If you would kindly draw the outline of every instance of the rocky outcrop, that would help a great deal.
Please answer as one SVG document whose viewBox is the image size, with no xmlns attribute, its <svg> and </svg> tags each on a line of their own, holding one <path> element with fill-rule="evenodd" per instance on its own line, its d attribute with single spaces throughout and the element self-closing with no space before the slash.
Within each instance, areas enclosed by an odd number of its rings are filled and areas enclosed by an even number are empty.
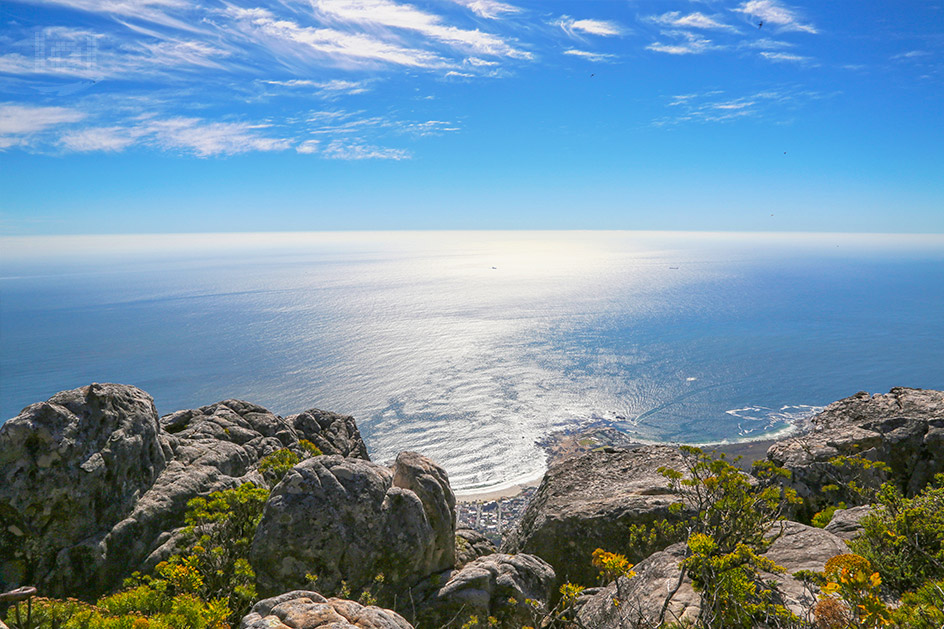
<svg viewBox="0 0 944 629">
<path fill-rule="evenodd" d="M 420 500 L 428 523 L 432 530 L 433 536 L 432 542 L 423 546 L 424 555 L 419 560 L 420 566 L 439 567 L 452 567 L 455 562 L 456 499 L 445 471 L 430 460 L 414 452 L 407 451 L 399 454 L 393 467 L 393 486 L 414 493 Z"/>
<path fill-rule="evenodd" d="M 413 629 L 409 623 L 394 611 L 374 606 L 365 606 L 349 600 L 335 598 L 327 599 L 316 592 L 308 591 L 293 591 L 288 593 L 256 603 L 249 614 L 242 619 L 239 629 Z"/>
<path fill-rule="evenodd" d="M 367 449 L 353 417 L 315 409 L 311 409 L 301 413 L 286 417 L 286 421 L 291 424 L 299 434 L 304 435 L 326 455 L 337 455 L 364 459 L 369 460 Z"/>
<path fill-rule="evenodd" d="M 862 529 L 860 522 L 865 516 L 870 514 L 873 510 L 871 506 L 866 505 L 847 509 L 839 509 L 835 511 L 832 518 L 825 528 L 825 530 L 845 541 L 850 541 L 857 536 Z"/>
<path fill-rule="evenodd" d="M 869 460 L 882 460 L 891 466 L 893 479 L 907 494 L 914 494 L 927 484 L 935 474 L 944 471 L 944 392 L 909 388 L 894 388 L 887 394 L 870 395 L 863 392 L 833 403 L 803 426 L 804 434 L 777 442 L 768 449 L 767 458 L 793 473 L 793 487 L 810 502 L 810 511 L 815 512 L 825 504 L 820 492 L 823 486 L 836 481 L 828 462 L 834 456 L 860 454 Z"/>
<path fill-rule="evenodd" d="M 685 579 L 679 584 L 681 574 L 678 566 L 685 556 L 685 543 L 678 543 L 653 554 L 635 566 L 636 576 L 629 579 L 621 577 L 601 590 L 584 603 L 578 614 L 578 619 L 584 626 L 599 629 L 628 629 L 640 626 L 658 626 L 660 617 L 665 621 L 683 623 L 694 621 L 698 616 L 700 609 L 700 595 L 694 591 L 689 580 Z"/>
<path fill-rule="evenodd" d="M 53 571 L 72 586 L 83 585 L 80 579 L 91 579 L 105 564 L 100 548 L 111 526 L 123 519 L 163 472 L 174 453 L 163 440 L 155 406 L 151 397 L 138 388 L 109 384 L 93 384 L 87 387 L 58 393 L 47 401 L 34 404 L 0 426 L 0 521 L 4 522 L 0 539 L 0 592 L 26 583 L 49 587 Z"/>
<path fill-rule="evenodd" d="M 525 554 L 512 555 L 494 554 L 476 559 L 459 570 L 449 571 L 429 580 L 411 592 L 413 598 L 418 601 L 417 626 L 449 628 L 462 626 L 472 616 L 476 616 L 484 623 L 489 616 L 498 619 L 502 626 L 517 627 L 533 624 L 532 609 L 526 601 L 531 600 L 546 606 L 550 598 L 555 579 L 554 569 L 540 558 Z M 435 583 L 444 583 L 440 588 Z"/>
<path fill-rule="evenodd" d="M 262 592 L 271 593 L 293 589 L 304 584 L 308 573 L 317 574 L 319 590 L 336 592 L 343 580 L 355 592 L 370 585 L 378 574 L 384 575 L 387 588 L 411 587 L 416 580 L 452 567 L 455 553 L 455 499 L 444 471 L 429 460 L 414 453 L 401 453 L 392 469 L 363 460 L 331 456 L 309 459 L 294 467 L 272 491 L 253 541 L 250 558 Z"/>
<path fill-rule="evenodd" d="M 693 588 L 689 579 L 681 575 L 679 564 L 685 556 L 686 548 L 685 543 L 678 543 L 652 555 L 633 568 L 637 575 L 629 579 L 622 577 L 585 602 L 577 617 L 587 627 L 612 629 L 642 626 L 657 626 L 660 620 L 683 623 L 697 619 L 701 608 L 701 597 Z M 848 551 L 842 540 L 826 531 L 794 522 L 784 521 L 775 524 L 770 531 L 780 534 L 763 555 L 786 569 L 786 573 L 762 574 L 764 580 L 775 581 L 777 600 L 803 619 L 817 599 L 805 584 L 790 575 L 800 570 L 821 571 L 828 558 Z"/>
<path fill-rule="evenodd" d="M 480 557 L 493 554 L 499 551 L 492 542 L 483 534 L 473 529 L 465 528 L 456 529 L 456 539 L 455 562 L 456 568 L 460 568 Z"/>
<path fill-rule="evenodd" d="M 506 538 L 501 550 L 511 553 L 521 552 L 537 555 L 551 564 L 557 575 L 558 582 L 593 583 L 599 571 L 591 565 L 591 555 L 596 548 L 626 554 L 633 562 L 641 559 L 627 543 L 627 528 L 634 524 L 647 524 L 667 516 L 669 505 L 678 500 L 671 494 L 667 479 L 657 471 L 663 466 L 684 470 L 684 461 L 678 449 L 665 446 L 646 446 L 634 450 L 604 449 L 566 460 L 548 470 L 518 525 Z"/>
<path fill-rule="evenodd" d="M 159 419 L 151 397 L 136 387 L 113 384 L 97 384 L 57 394 L 45 402 L 32 405 L 0 427 L 0 519 L 5 525 L 0 533 L 0 590 L 29 582 L 42 588 L 43 593 L 94 596 L 116 586 L 134 570 L 154 563 L 173 550 L 174 531 L 182 525 L 187 502 L 198 495 L 262 480 L 255 469 L 259 459 L 281 447 L 296 447 L 301 438 L 357 456 L 367 456 L 352 418 L 312 410 L 285 420 L 261 407 L 235 399 L 192 410 L 180 411 Z"/>
</svg>

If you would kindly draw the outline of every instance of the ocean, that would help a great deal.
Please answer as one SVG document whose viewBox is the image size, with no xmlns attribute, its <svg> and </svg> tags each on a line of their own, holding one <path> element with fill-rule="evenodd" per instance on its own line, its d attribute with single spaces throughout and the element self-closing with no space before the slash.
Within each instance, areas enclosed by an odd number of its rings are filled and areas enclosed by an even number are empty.
<svg viewBox="0 0 944 629">
<path fill-rule="evenodd" d="M 540 476 L 547 462 L 539 443 L 552 433 L 595 425 L 615 426 L 640 442 L 717 443 L 783 435 L 827 403 L 860 391 L 885 392 L 895 385 L 944 389 L 944 235 L 903 235 L 637 232 L 348 232 L 113 236 L 9 237 L 0 240 L 0 419 L 12 418 L 26 405 L 93 381 L 134 384 L 152 395 L 161 414 L 232 398 L 246 399 L 284 415 L 314 407 L 354 415 L 375 461 L 387 462 L 406 449 L 422 452 L 445 466 L 458 493 L 500 489 Z"/>
</svg>

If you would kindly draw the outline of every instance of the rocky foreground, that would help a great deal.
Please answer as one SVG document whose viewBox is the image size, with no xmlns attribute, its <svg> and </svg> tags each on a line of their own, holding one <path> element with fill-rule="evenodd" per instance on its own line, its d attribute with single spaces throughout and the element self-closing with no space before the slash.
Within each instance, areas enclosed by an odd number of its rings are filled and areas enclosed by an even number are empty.
<svg viewBox="0 0 944 629">
<path fill-rule="evenodd" d="M 584 592 L 578 617 L 585 627 L 619 627 L 623 621 L 612 601 L 616 594 L 634 599 L 637 616 L 654 626 L 667 609 L 677 620 L 696 618 L 700 599 L 677 567 L 683 549 L 676 544 L 644 557 L 627 542 L 626 528 L 664 518 L 674 498 L 659 467 L 682 467 L 682 454 L 674 447 L 607 448 L 569 459 L 550 468 L 516 528 L 507 535 L 500 551 L 475 531 L 456 530 L 456 501 L 445 470 L 419 453 L 402 452 L 390 468 L 371 462 L 353 418 L 314 409 L 283 418 L 248 402 L 233 400 L 159 417 L 150 395 L 132 386 L 94 383 L 30 406 L 0 427 L 0 592 L 31 584 L 45 596 L 77 596 L 88 600 L 117 589 L 133 571 L 147 571 L 179 550 L 188 500 L 247 483 L 265 484 L 259 461 L 274 452 L 310 441 L 324 454 L 298 463 L 271 489 L 248 553 L 262 598 L 240 622 L 243 629 L 318 627 L 394 628 L 460 626 L 471 616 L 500 618 L 517 627 L 533 623 L 533 603 L 548 606 L 564 581 L 592 583 L 599 572 L 590 562 L 596 547 L 624 554 L 638 562 L 635 577 Z M 834 403 L 809 421 L 804 434 L 774 443 L 767 458 L 792 472 L 791 484 L 806 500 L 803 509 L 814 510 L 832 457 L 845 453 L 888 462 L 892 481 L 913 494 L 944 468 L 944 392 L 897 387 L 885 395 L 858 394 Z M 789 575 L 798 570 L 820 570 L 827 559 L 842 552 L 868 507 L 837 512 L 825 530 L 789 521 L 767 555 L 788 570 L 776 576 L 784 605 L 797 613 L 808 608 L 815 592 Z M 392 610 L 318 593 L 367 588 L 381 572 Z"/>
</svg>

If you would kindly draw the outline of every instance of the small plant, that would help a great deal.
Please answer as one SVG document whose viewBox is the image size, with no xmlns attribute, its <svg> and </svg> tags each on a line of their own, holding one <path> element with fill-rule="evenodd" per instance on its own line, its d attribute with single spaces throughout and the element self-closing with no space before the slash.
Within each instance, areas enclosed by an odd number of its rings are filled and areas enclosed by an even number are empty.
<svg viewBox="0 0 944 629">
<path fill-rule="evenodd" d="M 614 581 L 620 577 L 630 578 L 637 574 L 631 570 L 633 566 L 624 555 L 608 552 L 598 547 L 592 554 L 592 564 L 600 570 L 600 583 L 603 585 Z"/>
<path fill-rule="evenodd" d="M 845 502 L 839 502 L 838 504 L 829 506 L 814 515 L 811 522 L 814 527 L 820 528 L 824 528 L 829 524 L 837 510 L 848 508 Z"/>
<path fill-rule="evenodd" d="M 881 583 L 881 576 L 874 571 L 868 560 L 858 555 L 848 553 L 835 556 L 827 561 L 823 572 L 826 582 L 821 591 L 820 599 L 814 608 L 814 618 L 821 629 L 845 629 L 849 627 L 865 629 L 876 629 L 891 625 L 890 611 L 880 598 L 878 594 Z"/>
<path fill-rule="evenodd" d="M 301 456 L 287 448 L 282 448 L 262 458 L 259 463 L 258 470 L 263 476 L 270 488 L 278 484 L 289 470 L 290 470 L 302 460 Z"/>
<path fill-rule="evenodd" d="M 271 489 L 282 480 L 289 470 L 302 461 L 313 457 L 322 455 L 322 451 L 314 444 L 307 440 L 299 440 L 296 448 L 298 452 L 288 448 L 281 448 L 262 458 L 259 463 L 258 469 L 265 479 Z"/>
</svg>

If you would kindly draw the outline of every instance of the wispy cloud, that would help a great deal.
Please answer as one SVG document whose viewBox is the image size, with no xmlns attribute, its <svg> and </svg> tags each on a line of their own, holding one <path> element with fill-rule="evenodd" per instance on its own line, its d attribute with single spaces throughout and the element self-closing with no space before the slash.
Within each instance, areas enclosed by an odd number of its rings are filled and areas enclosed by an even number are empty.
<svg viewBox="0 0 944 629">
<path fill-rule="evenodd" d="M 664 31 L 663 35 L 676 38 L 677 41 L 673 43 L 654 42 L 646 46 L 646 49 L 657 52 L 675 55 L 696 54 L 701 54 L 711 50 L 721 49 L 721 46 L 715 44 L 710 40 L 687 31 Z"/>
<path fill-rule="evenodd" d="M 562 16 L 557 23 L 565 32 L 572 36 L 575 35 L 584 34 L 607 37 L 619 36 L 624 33 L 624 29 L 616 22 L 603 20 L 591 19 L 574 19 L 568 16 Z"/>
<path fill-rule="evenodd" d="M 61 145 L 70 152 L 121 152 L 138 141 L 140 133 L 133 129 L 122 127 L 113 126 L 111 127 L 93 127 L 63 134 L 60 139 Z"/>
<path fill-rule="evenodd" d="M 617 58 L 615 54 L 600 53 L 576 49 L 568 49 L 563 52 L 563 54 L 579 57 L 591 61 L 596 62 L 611 61 Z"/>
<path fill-rule="evenodd" d="M 310 139 L 302 142 L 296 146 L 296 152 L 303 154 L 313 154 L 318 152 L 318 148 L 320 144 L 320 140 Z"/>
<path fill-rule="evenodd" d="M 531 58 L 531 53 L 517 49 L 499 36 L 479 30 L 464 29 L 445 24 L 441 17 L 418 9 L 408 4 L 401 4 L 388 0 L 311 0 L 312 6 L 319 15 L 346 23 L 370 24 L 390 28 L 413 31 L 423 36 L 451 46 L 470 50 L 480 55 L 488 55 L 518 58 Z"/>
<path fill-rule="evenodd" d="M 722 90 L 713 90 L 702 93 L 692 93 L 673 96 L 667 104 L 672 113 L 652 122 L 654 126 L 664 127 L 675 126 L 687 123 L 726 123 L 745 118 L 759 118 L 782 117 L 786 112 L 794 110 L 806 103 L 823 98 L 824 94 L 795 88 L 780 88 L 754 92 L 745 96 L 731 96 Z"/>
<path fill-rule="evenodd" d="M 291 146 L 290 139 L 267 136 L 263 130 L 268 126 L 241 122 L 216 122 L 195 118 L 179 116 L 161 119 L 147 117 L 126 126 L 91 127 L 63 134 L 59 143 L 67 150 L 79 152 L 110 151 L 121 151 L 135 144 L 141 144 L 167 151 L 188 153 L 200 157 L 225 156 L 249 152 L 285 150 Z"/>
<path fill-rule="evenodd" d="M 491 19 L 495 19 L 503 15 L 521 12 L 519 8 L 496 0 L 452 0 L 458 4 L 464 6 L 481 17 Z"/>
<path fill-rule="evenodd" d="M 805 64 L 811 64 L 815 61 L 811 57 L 781 52 L 776 52 L 764 51 L 759 53 L 763 57 L 768 60 L 776 62 L 783 62 Z"/>
<path fill-rule="evenodd" d="M 793 9 L 788 8 L 775 0 L 748 0 L 733 10 L 764 22 L 764 26 L 774 26 L 784 31 L 795 31 L 816 34 L 817 30 L 812 24 L 804 22 Z"/>
<path fill-rule="evenodd" d="M 924 57 L 931 55 L 930 51 L 920 50 L 913 50 L 893 55 L 890 59 L 895 60 L 912 59 Z"/>
<path fill-rule="evenodd" d="M 794 43 L 776 39 L 766 38 L 743 40 L 737 46 L 738 48 L 743 49 L 775 50 L 778 49 L 791 48 L 796 47 Z"/>
<path fill-rule="evenodd" d="M 86 118 L 86 114 L 71 108 L 26 105 L 14 103 L 0 103 L 0 150 L 16 146 L 22 146 L 30 143 L 34 136 L 51 128 L 70 123 L 76 123 Z"/>
<path fill-rule="evenodd" d="M 683 16 L 680 11 L 672 11 L 660 15 L 650 16 L 644 20 L 660 25 L 677 28 L 694 28 L 710 30 L 735 30 L 733 26 L 720 22 L 716 19 L 705 15 L 699 12 L 694 12 Z"/>
<path fill-rule="evenodd" d="M 42 4 L 63 6 L 75 10 L 98 14 L 115 18 L 124 18 L 167 26 L 186 31 L 200 30 L 179 17 L 170 15 L 175 12 L 184 12 L 194 6 L 182 0 L 34 0 L 34 4 Z"/>
<path fill-rule="evenodd" d="M 353 134 L 362 134 L 369 130 L 380 130 L 391 133 L 404 134 L 420 137 L 458 131 L 459 127 L 451 122 L 439 120 L 413 121 L 406 121 L 391 117 L 379 116 L 365 116 L 363 111 L 327 110 L 311 112 L 307 117 L 307 133 L 316 135 L 339 136 L 349 136 Z"/>
<path fill-rule="evenodd" d="M 262 82 L 269 85 L 291 88 L 298 88 L 309 89 L 316 95 L 326 100 L 333 100 L 340 97 L 366 93 L 370 90 L 369 83 L 365 81 L 354 81 L 338 79 L 326 81 L 318 81 L 303 79 L 293 79 L 289 80 L 268 80 Z"/>
<path fill-rule="evenodd" d="M 302 26 L 293 20 L 277 19 L 269 10 L 261 8 L 246 9 L 230 6 L 226 13 L 254 39 L 262 39 L 277 56 L 316 54 L 326 60 L 334 60 L 345 64 L 368 63 L 379 63 L 413 67 L 432 68 L 447 65 L 446 60 L 431 51 L 406 47 L 390 43 L 365 34 L 350 33 L 330 28 L 319 28 Z"/>
<path fill-rule="evenodd" d="M 347 160 L 371 160 L 378 159 L 399 161 L 412 158 L 410 152 L 404 149 L 397 149 L 377 146 L 355 141 L 333 140 L 321 152 L 322 156 L 328 159 Z"/>
</svg>

